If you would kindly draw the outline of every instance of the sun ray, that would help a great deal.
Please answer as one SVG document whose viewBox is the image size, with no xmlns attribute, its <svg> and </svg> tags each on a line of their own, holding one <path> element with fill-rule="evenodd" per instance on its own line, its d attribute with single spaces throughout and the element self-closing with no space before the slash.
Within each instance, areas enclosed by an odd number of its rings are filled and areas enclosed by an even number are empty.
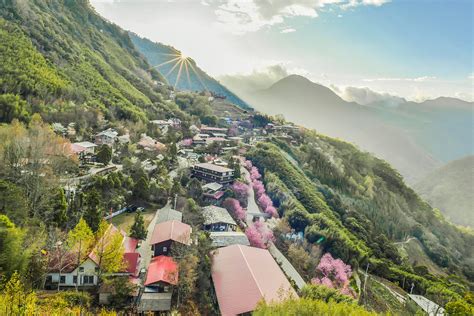
<svg viewBox="0 0 474 316">
<path fill-rule="evenodd" d="M 166 77 L 168 77 L 180 63 L 179 59 L 174 65 L 168 72 L 165 76 Z"/>
<path fill-rule="evenodd" d="M 192 69 L 198 78 L 198 79 L 206 91 L 208 90 L 207 86 L 204 83 L 201 78 L 199 74 L 196 70 L 191 62 L 190 61 L 189 65 Z"/>
<path fill-rule="evenodd" d="M 185 69 L 187 76 L 188 85 L 190 90 L 191 90 L 191 83 L 189 71 L 188 64 L 189 62 L 186 58 L 185 63 Z"/>
<path fill-rule="evenodd" d="M 180 65 L 176 79 L 174 87 L 176 90 L 176 86 L 177 86 L 180 79 L 181 74 L 183 66 L 184 62 L 185 64 L 185 60 L 181 59 L 180 64 Z"/>
<path fill-rule="evenodd" d="M 150 68 L 150 69 L 153 68 L 157 68 L 165 65 L 171 63 L 180 59 L 180 57 L 176 57 L 176 58 L 169 60 L 158 65 L 156 65 Z"/>
</svg>

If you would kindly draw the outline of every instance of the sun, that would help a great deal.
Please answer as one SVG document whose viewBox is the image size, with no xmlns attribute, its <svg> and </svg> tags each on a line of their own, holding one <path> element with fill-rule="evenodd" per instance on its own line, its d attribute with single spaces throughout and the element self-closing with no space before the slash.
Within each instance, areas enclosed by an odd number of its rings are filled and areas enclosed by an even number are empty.
<svg viewBox="0 0 474 316">
<path fill-rule="evenodd" d="M 164 76 L 168 79 L 170 75 L 177 71 L 174 87 L 176 88 L 179 82 L 183 69 L 186 73 L 187 80 L 189 86 L 191 86 L 190 71 L 195 75 L 206 92 L 208 90 L 200 75 L 196 70 L 190 57 L 182 52 L 176 50 L 172 53 L 163 53 L 163 55 L 170 56 L 168 60 L 158 65 L 151 67 L 154 68 L 159 68 L 163 66 L 168 64 L 172 64 L 171 68 Z"/>
</svg>

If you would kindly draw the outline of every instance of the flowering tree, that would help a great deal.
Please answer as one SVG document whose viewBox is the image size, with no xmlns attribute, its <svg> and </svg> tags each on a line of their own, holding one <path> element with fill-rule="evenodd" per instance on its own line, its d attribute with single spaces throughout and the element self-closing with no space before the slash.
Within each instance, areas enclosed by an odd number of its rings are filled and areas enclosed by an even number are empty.
<svg viewBox="0 0 474 316">
<path fill-rule="evenodd" d="M 253 165 L 251 161 L 249 160 L 245 160 L 245 168 L 250 171 Z"/>
<path fill-rule="evenodd" d="M 232 190 L 240 201 L 245 200 L 248 198 L 248 192 L 249 188 L 246 184 L 239 181 L 235 181 L 232 186 L 231 188 Z"/>
<path fill-rule="evenodd" d="M 266 213 L 272 216 L 273 217 L 279 217 L 278 213 L 276 209 L 273 205 L 269 206 L 263 211 Z"/>
<path fill-rule="evenodd" d="M 263 210 L 267 209 L 269 206 L 273 206 L 272 200 L 269 197 L 266 193 L 262 193 L 264 194 L 261 194 L 257 201 L 260 206 Z"/>
<path fill-rule="evenodd" d="M 265 193 L 265 189 L 263 183 L 261 181 L 257 180 L 253 180 L 252 182 L 252 186 L 254 190 L 255 194 L 257 198 L 258 199 L 261 195 Z"/>
<path fill-rule="evenodd" d="M 261 175 L 256 167 L 253 166 L 250 170 L 250 174 L 251 180 L 256 180 L 261 178 Z"/>
<path fill-rule="evenodd" d="M 248 227 L 245 231 L 246 236 L 249 240 L 251 246 L 267 249 L 269 245 L 275 239 L 272 231 L 261 221 L 257 221 Z"/>
<path fill-rule="evenodd" d="M 193 143 L 193 139 L 189 138 L 185 139 L 182 140 L 182 145 L 185 146 L 191 146 Z"/>
<path fill-rule="evenodd" d="M 318 284 L 322 285 L 339 290 L 342 294 L 349 295 L 353 296 L 353 293 L 349 287 L 349 280 L 352 274 L 351 266 L 346 264 L 340 259 L 334 259 L 330 253 L 325 253 L 322 257 L 316 269 L 317 276 L 310 281 L 314 284 Z"/>
<path fill-rule="evenodd" d="M 246 216 L 246 211 L 241 206 L 238 200 L 231 198 L 227 198 L 223 203 L 223 205 L 230 213 L 234 215 L 234 217 L 240 220 L 245 220 Z"/>
</svg>

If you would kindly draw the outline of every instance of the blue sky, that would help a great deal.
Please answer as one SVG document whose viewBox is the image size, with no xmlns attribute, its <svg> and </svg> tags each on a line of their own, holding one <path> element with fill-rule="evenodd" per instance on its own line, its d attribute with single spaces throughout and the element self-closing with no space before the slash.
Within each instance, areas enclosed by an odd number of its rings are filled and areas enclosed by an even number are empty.
<svg viewBox="0 0 474 316">
<path fill-rule="evenodd" d="M 91 0 L 99 13 L 126 29 L 133 31 L 152 40 L 172 45 L 195 59 L 198 64 L 211 75 L 225 79 L 235 75 L 240 80 L 247 79 L 260 89 L 287 74 L 297 73 L 328 86 L 334 86 L 339 93 L 348 100 L 352 96 L 344 95 L 345 87 L 369 88 L 380 94 L 388 93 L 412 99 L 432 98 L 442 95 L 459 97 L 472 100 L 473 46 L 473 1 L 463 0 L 442 1 L 388 0 L 207 0 L 203 1 L 179 0 Z"/>
</svg>

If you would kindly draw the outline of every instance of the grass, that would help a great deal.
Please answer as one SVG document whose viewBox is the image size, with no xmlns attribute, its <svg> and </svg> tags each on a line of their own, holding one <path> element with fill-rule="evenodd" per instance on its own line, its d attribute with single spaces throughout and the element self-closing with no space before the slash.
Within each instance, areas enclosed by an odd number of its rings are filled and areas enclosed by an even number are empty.
<svg viewBox="0 0 474 316">
<path fill-rule="evenodd" d="M 119 215 L 111 219 L 112 224 L 128 233 L 130 229 L 134 222 L 135 212 L 131 213 L 125 213 Z M 148 228 L 148 226 L 153 218 L 156 212 L 156 209 L 150 207 L 145 209 L 142 213 L 144 220 L 145 228 Z"/>
</svg>

